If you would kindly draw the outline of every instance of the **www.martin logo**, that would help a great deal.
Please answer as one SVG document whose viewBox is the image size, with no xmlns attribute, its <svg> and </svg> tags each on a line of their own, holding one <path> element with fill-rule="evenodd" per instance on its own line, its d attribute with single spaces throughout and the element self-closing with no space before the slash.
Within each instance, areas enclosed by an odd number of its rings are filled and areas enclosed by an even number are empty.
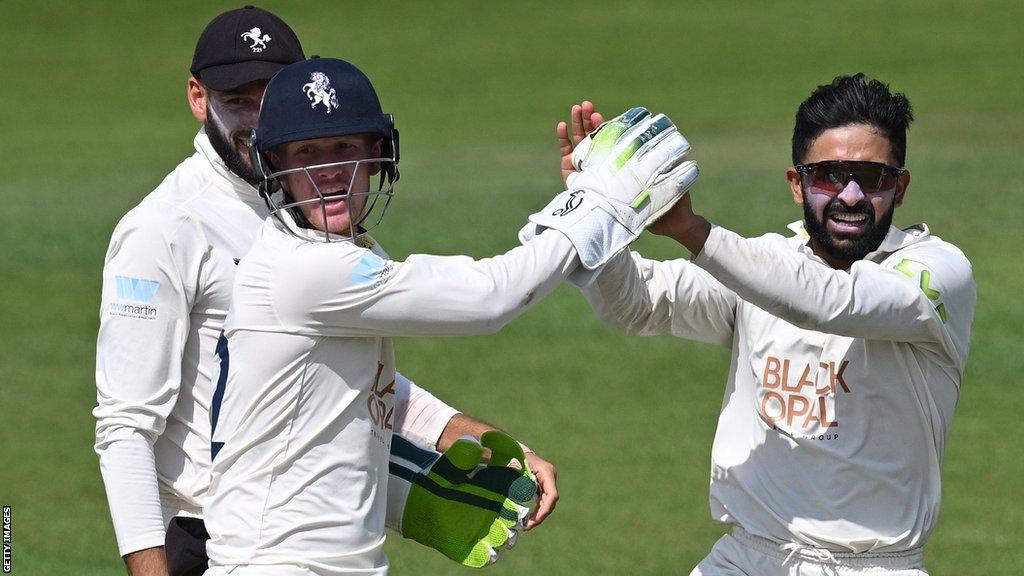
<svg viewBox="0 0 1024 576">
<path fill-rule="evenodd" d="M 152 301 L 159 285 L 158 281 L 119 276 L 115 276 L 117 295 L 119 299 L 136 301 L 147 303 Z"/>
<path fill-rule="evenodd" d="M 119 276 L 115 276 L 115 282 L 117 301 L 108 302 L 108 313 L 112 315 L 130 318 L 145 319 L 151 320 L 157 318 L 157 307 L 150 305 L 154 298 L 159 285 L 158 281 Z"/>
</svg>

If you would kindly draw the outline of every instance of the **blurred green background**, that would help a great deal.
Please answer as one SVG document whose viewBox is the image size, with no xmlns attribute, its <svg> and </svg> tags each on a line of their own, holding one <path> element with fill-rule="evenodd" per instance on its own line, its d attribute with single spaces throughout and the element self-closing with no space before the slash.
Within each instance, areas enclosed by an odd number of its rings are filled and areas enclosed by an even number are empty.
<svg viewBox="0 0 1024 576">
<path fill-rule="evenodd" d="M 896 224 L 927 221 L 936 233 L 960 246 L 973 262 L 979 293 L 972 353 L 945 460 L 942 517 L 926 551 L 927 565 L 937 575 L 1015 575 L 1024 573 L 1021 426 L 1024 307 L 1021 303 L 1024 188 L 1020 157 L 1024 120 L 1022 2 L 596 2 L 587 3 L 271 2 L 260 4 L 284 17 L 300 35 L 307 53 L 346 58 L 368 72 L 402 132 L 402 179 L 392 212 L 378 236 L 395 258 L 418 252 L 490 255 L 511 248 L 524 217 L 560 189 L 553 127 L 572 103 L 588 97 L 611 116 L 636 103 L 670 115 L 689 138 L 703 169 L 693 203 L 714 221 L 750 236 L 778 230 L 799 216 L 783 180 L 795 107 L 816 86 L 839 74 L 864 70 L 910 96 L 918 119 L 909 133 L 908 164 L 915 178 Z M 0 187 L 0 417 L 0 503 L 13 506 L 15 574 L 122 574 L 92 441 L 93 371 L 102 259 L 113 225 L 189 153 L 196 128 L 184 97 L 194 42 L 210 18 L 238 4 L 218 2 L 48 2 L 5 0 L 0 6 L 4 84 L 0 91 L 0 157 L 7 159 Z M 478 338 L 400 340 L 398 362 L 403 371 L 450 402 L 507 428 L 559 466 L 562 499 L 555 515 L 488 574 L 687 574 L 724 530 L 708 518 L 707 493 L 710 448 L 728 366 L 729 351 L 667 337 L 630 338 L 600 324 L 574 289 L 565 286 L 499 335 Z M 413 543 L 394 538 L 387 543 L 395 573 L 436 574 L 469 573 Z M 636 246 L 647 255 L 666 259 L 686 255 L 670 241 L 646 236 Z"/>
</svg>

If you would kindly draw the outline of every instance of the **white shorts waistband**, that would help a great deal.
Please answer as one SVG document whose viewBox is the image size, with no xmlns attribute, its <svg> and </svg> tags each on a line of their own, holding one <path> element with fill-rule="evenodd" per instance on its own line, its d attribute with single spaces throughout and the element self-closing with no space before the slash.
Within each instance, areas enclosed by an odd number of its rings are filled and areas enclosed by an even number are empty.
<svg viewBox="0 0 1024 576">
<path fill-rule="evenodd" d="M 732 534 L 738 542 L 759 552 L 776 558 L 783 563 L 793 557 L 798 557 L 802 560 L 825 564 L 840 564 L 853 568 L 867 568 L 876 567 L 897 570 L 920 568 L 923 564 L 923 553 L 920 547 L 904 551 L 884 552 L 865 552 L 861 553 L 833 551 L 800 543 L 784 543 L 751 534 L 739 526 L 733 526 Z"/>
</svg>

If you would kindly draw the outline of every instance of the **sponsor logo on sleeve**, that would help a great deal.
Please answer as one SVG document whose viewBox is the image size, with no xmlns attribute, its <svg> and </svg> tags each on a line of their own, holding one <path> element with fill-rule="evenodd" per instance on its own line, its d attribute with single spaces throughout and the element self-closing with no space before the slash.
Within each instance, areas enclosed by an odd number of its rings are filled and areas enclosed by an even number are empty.
<svg viewBox="0 0 1024 576">
<path fill-rule="evenodd" d="M 363 255 L 354 270 L 349 275 L 347 279 L 357 285 L 363 285 L 372 284 L 371 289 L 375 289 L 384 283 L 393 271 L 394 267 L 393 263 L 384 259 L 370 251 L 366 251 Z"/>
<path fill-rule="evenodd" d="M 944 324 L 948 322 L 948 313 L 942 298 L 942 293 L 936 289 L 933 280 L 932 272 L 922 263 L 908 259 L 904 259 L 892 268 L 917 282 L 923 294 L 928 298 L 940 319 Z"/>
<path fill-rule="evenodd" d="M 117 294 L 119 299 L 136 301 L 147 303 L 152 301 L 159 285 L 158 281 L 119 276 L 115 276 Z"/>
<path fill-rule="evenodd" d="M 158 281 L 122 276 L 115 276 L 115 284 L 117 300 L 109 302 L 107 312 L 114 316 L 152 320 L 157 317 L 157 308 L 151 304 L 154 299 L 159 285 Z"/>
</svg>

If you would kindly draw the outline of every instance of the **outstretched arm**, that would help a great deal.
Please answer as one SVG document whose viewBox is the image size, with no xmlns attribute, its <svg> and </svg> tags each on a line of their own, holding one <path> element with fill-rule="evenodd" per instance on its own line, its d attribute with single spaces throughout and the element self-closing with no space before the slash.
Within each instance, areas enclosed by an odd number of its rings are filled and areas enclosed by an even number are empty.
<svg viewBox="0 0 1024 576">
<path fill-rule="evenodd" d="M 403 262 L 390 261 L 371 250 L 351 245 L 313 245 L 304 250 L 303 258 L 279 259 L 273 272 L 278 277 L 300 279 L 301 291 L 284 284 L 271 295 L 275 312 L 283 324 L 304 327 L 307 333 L 339 337 L 479 334 L 495 332 L 539 300 L 580 266 L 591 272 L 601 267 L 687 191 L 697 177 L 697 163 L 684 159 L 690 146 L 668 118 L 636 106 L 584 138 L 574 152 L 573 165 L 581 170 L 569 176 L 572 190 L 557 195 L 545 208 L 529 217 L 529 223 L 519 232 L 522 245 L 496 257 L 476 261 L 464 256 L 412 255 Z M 236 286 L 236 298 L 245 298 L 245 283 Z"/>
<path fill-rule="evenodd" d="M 724 228 L 714 227 L 703 217 L 694 213 L 689 198 L 684 198 L 651 227 L 652 232 L 672 237 L 694 253 L 694 262 L 743 299 L 795 325 L 807 329 L 845 336 L 879 340 L 925 343 L 939 348 L 958 365 L 965 359 L 976 295 L 970 264 L 961 252 L 947 245 L 921 242 L 902 250 L 904 258 L 889 258 L 881 262 L 864 259 L 855 262 L 848 271 L 835 269 L 792 248 L 778 237 L 744 238 Z"/>
<path fill-rule="evenodd" d="M 307 258 L 281 262 L 280 277 L 303 278 L 303 291 L 285 286 L 274 295 L 276 309 L 284 322 L 309 327 L 318 334 L 343 337 L 382 336 L 463 335 L 496 332 L 555 288 L 579 263 L 574 247 L 566 237 L 554 231 L 549 231 L 499 256 L 478 260 L 465 256 L 443 256 L 415 254 L 400 262 L 389 260 L 372 251 L 356 247 L 337 249 L 326 244 L 310 249 Z"/>
<path fill-rule="evenodd" d="M 593 309 L 604 321 L 632 334 L 643 335 L 670 333 L 680 337 L 728 346 L 732 339 L 732 328 L 736 302 L 735 295 L 702 270 L 683 260 L 660 262 L 645 259 L 627 250 L 612 259 L 593 283 L 581 289 Z M 555 128 L 560 148 L 563 181 L 574 172 L 572 154 L 578 144 L 605 121 L 590 100 L 572 106 L 569 123 L 559 122 Z M 690 199 L 686 193 L 666 215 L 651 226 L 652 233 L 676 221 L 668 215 L 679 213 L 681 204 L 689 208 Z"/>
</svg>

